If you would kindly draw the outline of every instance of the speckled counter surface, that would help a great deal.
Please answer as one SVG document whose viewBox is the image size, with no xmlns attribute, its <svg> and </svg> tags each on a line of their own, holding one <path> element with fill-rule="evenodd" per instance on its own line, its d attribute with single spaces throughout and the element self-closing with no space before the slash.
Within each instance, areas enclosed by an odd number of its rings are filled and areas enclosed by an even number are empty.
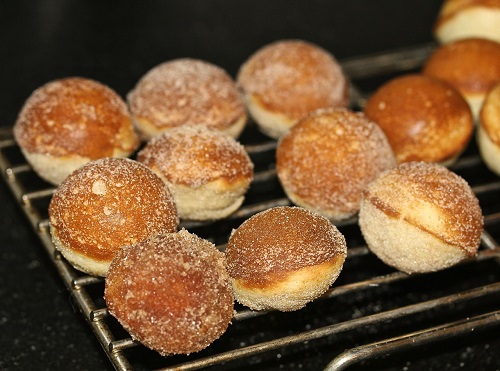
<svg viewBox="0 0 500 371">
<path fill-rule="evenodd" d="M 421 44 L 432 40 L 431 28 L 442 1 L 357 0 L 343 1 L 265 1 L 239 2 L 227 0 L 205 1 L 125 1 L 117 2 L 90 0 L 67 1 L 57 0 L 37 1 L 0 1 L 0 126 L 11 127 L 23 102 L 35 88 L 52 79 L 74 75 L 86 76 L 108 84 L 124 97 L 143 73 L 158 63 L 177 57 L 192 57 L 205 59 L 221 66 L 234 76 L 240 64 L 254 51 L 265 43 L 282 38 L 302 38 L 323 46 L 341 59 L 398 47 Z M 105 370 L 113 368 L 90 329 L 74 304 L 47 255 L 3 181 L 0 185 L 0 370 Z M 495 370 L 500 368 L 500 340 L 489 332 L 484 335 L 472 335 L 439 352 L 433 352 L 428 359 L 414 360 L 391 367 L 403 370 Z"/>
</svg>

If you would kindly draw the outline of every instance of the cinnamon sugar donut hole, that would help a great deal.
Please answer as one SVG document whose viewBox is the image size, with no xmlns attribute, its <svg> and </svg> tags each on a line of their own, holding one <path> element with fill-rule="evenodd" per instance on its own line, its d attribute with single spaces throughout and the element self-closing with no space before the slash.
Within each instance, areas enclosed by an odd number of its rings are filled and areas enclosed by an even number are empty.
<svg viewBox="0 0 500 371">
<path fill-rule="evenodd" d="M 423 68 L 423 73 L 429 76 L 439 79 L 448 83 L 456 89 L 468 102 L 476 122 L 485 97 L 488 92 L 500 79 L 500 42 L 478 38 L 470 38 L 468 39 L 462 39 L 439 47 L 430 55 Z"/>
<path fill-rule="evenodd" d="M 212 220 L 224 218 L 232 213 L 240 207 L 253 179 L 253 164 L 244 147 L 232 137 L 200 126 L 187 125 L 168 130 L 149 141 L 143 149 L 138 153 L 137 160 L 149 167 L 158 174 L 168 187 L 176 203 L 178 214 L 181 219 L 200 220 Z"/>
<path fill-rule="evenodd" d="M 187 58 L 181 58 L 159 64 L 147 72 L 138 82 L 134 88 L 127 96 L 128 103 L 137 128 L 143 140 L 147 141 L 160 133 L 169 129 L 187 124 L 202 124 L 213 130 L 217 130 L 236 138 L 242 133 L 247 121 L 247 117 L 243 100 L 234 80 L 221 68 L 206 61 Z"/>
<path fill-rule="evenodd" d="M 364 194 L 359 215 L 359 224 L 369 249 L 387 264 L 403 272 L 410 273 L 437 271 L 451 266 L 468 257 L 475 256 L 479 247 L 483 224 L 482 212 L 478 200 L 465 180 L 443 166 L 434 163 L 418 162 L 406 162 L 384 173 L 369 185 Z"/>
<path fill-rule="evenodd" d="M 315 111 L 297 124 L 278 141 L 276 156 L 277 174 L 285 192 L 293 203 L 319 213 L 335 223 L 355 216 L 359 210 L 362 190 L 383 171 L 396 166 L 396 160 L 386 137 L 380 128 L 361 113 L 356 113 L 344 108 L 334 108 Z"/>
<path fill-rule="evenodd" d="M 241 224 L 230 236 L 225 253 L 236 300 L 240 303 L 254 310 L 276 309 L 282 311 L 292 311 L 300 309 L 323 294 L 337 278 L 341 272 L 347 251 L 345 238 L 334 225 L 320 215 L 299 207 L 282 206 L 269 209 L 254 215 Z"/>
<path fill-rule="evenodd" d="M 378 88 L 373 95 L 369 97 L 364 108 L 364 113 L 381 127 L 390 142 L 399 163 L 413 161 L 422 161 L 439 163 L 446 166 L 453 164 L 466 147 L 472 137 L 474 129 L 474 122 L 469 106 L 460 94 L 453 87 L 446 83 L 425 75 L 415 74 L 410 74 L 394 78 Z"/>
<path fill-rule="evenodd" d="M 177 233 L 170 233 L 151 237 L 133 245 L 124 247 L 117 255 L 110 266 L 106 280 L 104 296 L 109 311 L 135 339 L 164 356 L 176 354 L 188 354 L 200 351 L 216 340 L 227 330 L 234 313 L 234 298 L 224 255 L 211 243 L 183 229 Z"/>
<path fill-rule="evenodd" d="M 128 157 L 138 148 L 139 141 L 125 102 L 115 91 L 99 82 L 90 79 L 78 77 L 69 77 L 49 82 L 35 90 L 25 102 L 14 125 L 14 136 L 26 159 L 41 178 L 55 185 L 59 185 L 71 172 L 86 163 L 104 157 Z"/>
<path fill-rule="evenodd" d="M 500 0 L 445 0 L 440 11 L 433 31 L 436 39 L 442 44 L 449 43 L 461 39 L 472 38 L 476 37 L 490 39 L 500 43 Z"/>
<path fill-rule="evenodd" d="M 349 84 L 337 60 L 328 52 L 322 48 L 312 43 L 300 40 L 280 40 L 264 46 L 249 57 L 241 67 L 237 77 L 237 81 L 243 93 L 247 109 L 261 131 L 270 137 L 277 139 L 286 132 L 299 120 L 315 109 L 330 107 L 346 107 L 349 103 Z"/>
<path fill-rule="evenodd" d="M 121 248 L 159 233 L 175 232 L 179 222 L 174 202 L 167 187 L 153 171 L 136 161 L 130 159 L 104 158 L 86 164 L 69 175 L 56 190 L 49 204 L 50 233 L 55 247 L 76 269 L 97 276 L 105 276 L 112 260 Z"/>
<path fill-rule="evenodd" d="M 480 114 L 480 119 L 476 137 L 481 157 L 490 170 L 500 176 L 500 82 L 495 85 L 487 95 Z"/>
</svg>

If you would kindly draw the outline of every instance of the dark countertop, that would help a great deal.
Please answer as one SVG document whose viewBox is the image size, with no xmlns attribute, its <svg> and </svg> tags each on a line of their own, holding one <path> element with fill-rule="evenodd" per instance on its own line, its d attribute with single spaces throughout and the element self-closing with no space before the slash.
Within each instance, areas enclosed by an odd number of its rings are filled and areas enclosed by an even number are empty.
<svg viewBox="0 0 500 371">
<path fill-rule="evenodd" d="M 12 126 L 21 105 L 33 90 L 49 80 L 70 75 L 78 75 L 96 79 L 112 87 L 123 96 L 130 90 L 141 75 L 158 63 L 177 57 L 201 58 L 221 66 L 234 76 L 240 64 L 259 47 L 271 41 L 284 38 L 302 38 L 323 46 L 340 59 L 387 49 L 424 43 L 432 40 L 431 28 L 442 1 L 359 0 L 341 1 L 264 1 L 240 2 L 227 0 L 205 1 L 127 1 L 117 2 L 92 0 L 68 1 L 57 0 L 37 1 L 0 1 L 0 47 L 3 52 L 0 58 L 0 126 Z M 73 302 L 46 253 L 4 183 L 0 181 L 0 370 L 99 370 L 112 369 L 111 364 Z M 426 360 L 407 362 L 393 368 L 403 370 L 494 370 L 500 367 L 499 338 L 487 333 L 484 337 L 471 335 L 470 340 L 457 342 L 456 347 L 448 347 Z"/>
</svg>

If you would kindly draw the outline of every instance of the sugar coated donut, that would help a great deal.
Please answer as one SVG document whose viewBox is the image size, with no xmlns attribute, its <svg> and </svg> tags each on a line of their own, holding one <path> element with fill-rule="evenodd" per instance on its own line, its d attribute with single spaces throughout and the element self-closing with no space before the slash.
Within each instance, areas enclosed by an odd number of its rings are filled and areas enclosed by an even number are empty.
<svg viewBox="0 0 500 371">
<path fill-rule="evenodd" d="M 32 165 L 34 171 L 42 178 L 55 185 L 59 185 L 71 172 L 87 162 L 105 157 L 128 157 L 138 148 L 139 141 L 125 102 L 116 92 L 101 83 L 90 79 L 78 77 L 69 77 L 49 82 L 35 90 L 25 102 L 14 125 L 14 136 L 27 161 Z"/>
<path fill-rule="evenodd" d="M 381 127 L 388 139 L 395 153 L 398 162 L 419 161 L 433 162 L 448 166 L 453 164 L 466 147 L 472 137 L 474 129 L 474 122 L 469 106 L 460 94 L 453 87 L 446 83 L 425 75 L 417 74 L 410 74 L 393 78 L 378 88 L 368 99 L 364 108 L 364 113 Z"/>
<path fill-rule="evenodd" d="M 183 229 L 177 233 L 172 233 L 154 236 L 130 246 L 124 247 L 113 260 L 106 280 L 104 297 L 110 312 L 132 336 L 148 347 L 165 356 L 175 354 L 190 354 L 204 349 L 223 334 L 227 330 L 234 313 L 234 298 L 224 256 L 213 244 Z"/>
<path fill-rule="evenodd" d="M 395 166 L 396 162 L 393 152 L 386 137 L 380 128 L 361 113 L 357 113 L 345 108 L 318 109 L 297 124 L 279 140 L 276 153 L 276 162 L 277 174 L 285 192 L 293 203 L 319 213 L 334 222 L 341 221 L 355 215 L 359 210 L 362 191 L 381 172 Z"/>
<path fill-rule="evenodd" d="M 439 47 L 430 55 L 423 68 L 422 72 L 427 75 L 440 79 L 448 83 L 457 89 L 468 102 L 474 117 L 477 120 L 481 106 L 487 93 L 500 79 L 500 42 L 478 38 L 471 38 L 467 39 L 462 39 Z"/>
<path fill-rule="evenodd" d="M 476 37 L 490 39 L 500 43 L 500 0 L 445 0 L 440 11 L 436 22 L 434 26 L 434 37 L 442 44 L 449 43 L 457 40 Z"/>
<path fill-rule="evenodd" d="M 86 164 L 69 175 L 56 190 L 49 204 L 49 212 L 50 230 L 55 247 L 76 268 L 91 275 L 105 276 L 112 260 L 123 246 L 132 244 L 155 234 L 177 231 L 178 218 L 174 202 L 167 188 L 160 178 L 150 169 L 134 160 L 114 158 L 103 158 Z"/>
<path fill-rule="evenodd" d="M 369 185 L 364 194 L 359 215 L 359 224 L 369 249 L 388 265 L 406 273 L 429 272 L 444 269 L 476 254 L 479 246 L 483 225 L 482 213 L 478 200 L 465 180 L 445 167 L 434 163 L 418 162 L 408 162 L 386 172 Z"/>
<path fill-rule="evenodd" d="M 324 293 L 340 274 L 346 255 L 346 244 L 344 236 L 324 217 L 303 208 L 284 206 L 271 208 L 254 215 L 241 224 L 231 235 L 226 250 L 228 269 L 237 302 L 256 310 L 273 309 L 284 311 L 293 311 L 301 308 Z"/>
<path fill-rule="evenodd" d="M 222 68 L 205 61 L 187 58 L 181 58 L 162 63 L 149 70 L 138 82 L 127 98 L 135 123 L 142 137 L 146 141 L 166 130 L 186 124 L 202 124 L 212 129 L 221 131 L 233 137 L 238 137 L 246 125 L 247 117 L 243 100 L 233 79 Z"/>
<path fill-rule="evenodd" d="M 500 82 L 491 89 L 491 90 L 486 97 L 480 114 L 480 119 L 476 137 L 481 157 L 490 170 L 500 176 Z"/>
<path fill-rule="evenodd" d="M 237 77 L 237 81 L 243 93 L 246 105 L 250 114 L 263 133 L 273 138 L 278 138 L 299 120 L 315 109 L 329 107 L 346 107 L 349 102 L 349 89 L 348 82 L 338 62 L 329 52 L 314 44 L 301 40 L 280 40 L 263 47 L 250 56 L 241 67 Z"/>
<path fill-rule="evenodd" d="M 253 164 L 244 147 L 233 138 L 222 133 L 208 129 L 202 126 L 187 125 L 166 131 L 149 141 L 145 147 L 138 153 L 137 160 L 143 163 L 157 173 L 167 185 L 175 201 L 180 219 L 211 220 L 224 218 L 239 208 L 243 202 L 247 191 L 253 179 Z"/>
</svg>

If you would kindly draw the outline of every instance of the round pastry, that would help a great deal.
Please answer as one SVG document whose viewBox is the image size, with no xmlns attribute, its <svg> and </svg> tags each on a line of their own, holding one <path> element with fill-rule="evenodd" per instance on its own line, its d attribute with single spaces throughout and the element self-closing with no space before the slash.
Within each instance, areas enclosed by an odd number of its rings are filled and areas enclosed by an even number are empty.
<svg viewBox="0 0 500 371">
<path fill-rule="evenodd" d="M 242 91 L 248 111 L 263 133 L 273 138 L 278 138 L 299 120 L 315 109 L 330 107 L 346 107 L 349 102 L 349 89 L 348 82 L 338 62 L 330 53 L 316 45 L 302 40 L 282 40 L 267 45 L 255 52 L 241 67 L 237 77 L 237 81 Z"/>
<path fill-rule="evenodd" d="M 356 113 L 345 108 L 318 109 L 297 124 L 279 140 L 276 153 L 276 162 L 277 174 L 285 192 L 293 203 L 319 213 L 334 222 L 342 221 L 355 215 L 359 210 L 361 195 L 365 187 L 383 171 L 395 166 L 396 162 L 393 152 L 384 134 L 380 128 L 361 113 Z"/>
<path fill-rule="evenodd" d="M 103 158 L 86 164 L 69 175 L 56 190 L 49 204 L 50 231 L 54 245 L 69 262 L 77 269 L 93 275 L 105 276 L 112 260 L 122 247 L 142 240 L 151 235 L 176 231 L 178 224 L 178 218 L 174 202 L 167 188 L 160 178 L 150 169 L 134 160 L 114 158 Z"/>
<path fill-rule="evenodd" d="M 380 86 L 367 101 L 363 112 L 381 127 L 388 139 L 395 153 L 398 162 L 419 161 L 433 162 L 448 166 L 452 164 L 467 146 L 474 130 L 474 121 L 468 104 L 458 92 L 453 87 L 446 83 L 424 75 L 412 74 L 397 77 Z"/>
<path fill-rule="evenodd" d="M 474 117 L 477 121 L 479 111 L 486 95 L 496 82 L 500 81 L 500 43 L 485 39 L 473 38 L 456 41 L 439 47 L 430 56 L 426 62 L 423 69 L 423 73 L 447 82 L 458 90 L 467 101 L 472 111 Z"/>
<path fill-rule="evenodd" d="M 334 225 L 320 215 L 299 207 L 282 206 L 271 208 L 254 215 L 241 224 L 230 236 L 226 250 L 226 258 L 236 300 L 254 310 L 274 309 L 282 311 L 293 311 L 301 308 L 324 293 L 337 278 L 341 272 L 347 251 L 345 238 Z"/>
<path fill-rule="evenodd" d="M 138 82 L 127 98 L 133 118 L 143 140 L 147 141 L 158 134 L 171 128 L 189 124 L 202 124 L 214 130 L 221 131 L 235 138 L 239 136 L 245 126 L 247 119 L 244 103 L 235 82 L 222 68 L 201 60 L 183 58 L 162 63 L 149 70 Z"/>
<path fill-rule="evenodd" d="M 118 94 L 108 87 L 96 81 L 79 77 L 70 77 L 49 82 L 34 91 L 22 107 L 14 126 L 14 136 L 26 159 L 40 177 L 57 186 L 75 169 L 90 161 L 105 157 L 128 157 L 138 148 L 139 140 L 132 123 L 126 104 Z"/>
<path fill-rule="evenodd" d="M 165 356 L 175 354 L 190 354 L 204 349 L 223 334 L 227 330 L 234 313 L 234 298 L 224 255 L 211 243 L 183 229 L 177 233 L 170 233 L 152 237 L 122 249 L 111 264 L 106 280 L 104 297 L 110 313 L 115 317 L 132 336 L 148 347 Z"/>
<path fill-rule="evenodd" d="M 362 200 L 359 216 L 359 226 L 370 250 L 387 264 L 401 271 L 409 273 L 437 271 L 451 266 L 468 257 L 472 257 L 477 253 L 483 228 L 482 212 L 478 200 L 465 180 L 446 168 L 438 164 L 422 162 L 408 162 L 386 172 L 369 185 Z"/>
<path fill-rule="evenodd" d="M 490 170 L 500 176 L 500 81 L 487 95 L 480 114 L 480 118 L 477 133 L 477 140 L 480 154 L 483 160 Z"/>
<path fill-rule="evenodd" d="M 225 134 L 208 129 L 202 126 L 187 125 L 169 130 L 150 140 L 144 148 L 138 153 L 137 160 L 149 167 L 159 175 L 168 187 L 175 201 L 180 219 L 203 220 L 211 220 L 224 218 L 239 208 L 244 200 L 245 194 L 253 179 L 253 164 L 244 147 L 233 138 Z"/>
<path fill-rule="evenodd" d="M 477 37 L 490 39 L 500 43 L 500 0 L 446 0 L 443 4 L 434 27 L 434 34 L 437 40 L 443 44 L 455 41 L 459 39 L 463 39 Z"/>
</svg>

